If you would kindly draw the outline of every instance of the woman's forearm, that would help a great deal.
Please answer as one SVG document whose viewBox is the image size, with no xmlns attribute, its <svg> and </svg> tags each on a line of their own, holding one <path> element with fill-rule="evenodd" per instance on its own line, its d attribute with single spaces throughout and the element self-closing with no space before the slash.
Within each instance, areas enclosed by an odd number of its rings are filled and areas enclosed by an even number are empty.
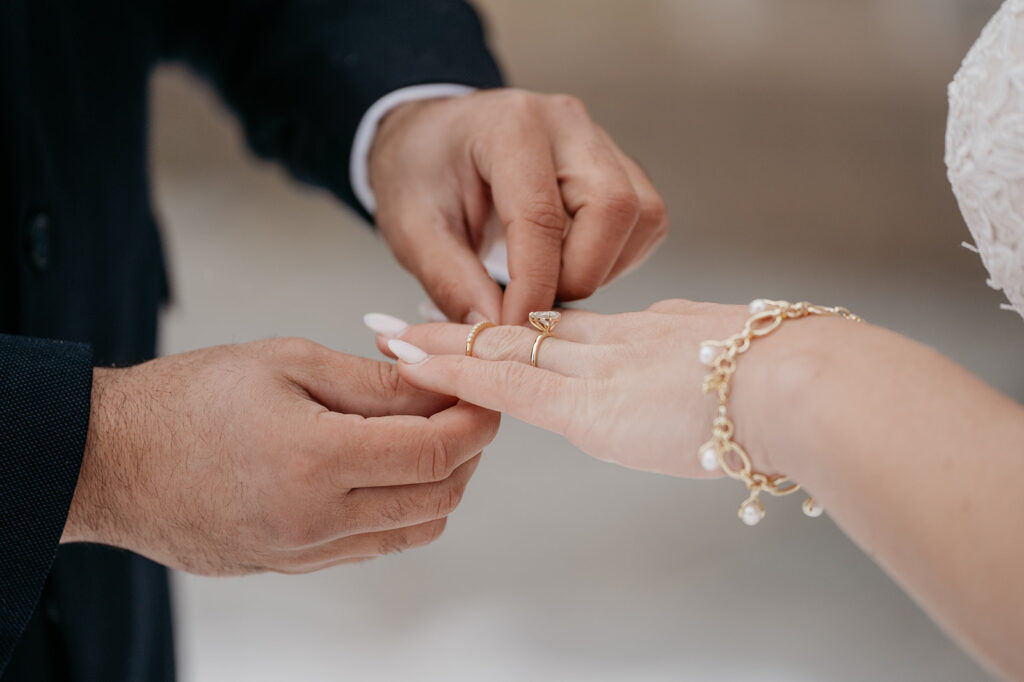
<svg viewBox="0 0 1024 682">
<path fill-rule="evenodd" d="M 837 318 L 815 317 L 787 321 L 741 354 L 731 384 L 728 414 L 735 424 L 735 441 L 745 447 L 757 472 L 786 474 L 820 499 L 835 521 L 956 636 L 1000 669 L 1024 677 L 1024 582 L 1018 576 L 1024 563 L 1024 531 L 1020 519 L 1020 490 L 1024 484 L 1024 409 L 930 349 L 879 328 Z M 667 300 L 638 313 L 608 316 L 564 310 L 557 337 L 545 342 L 537 369 L 524 364 L 537 333 L 518 327 L 491 328 L 477 338 L 470 358 L 464 354 L 469 325 L 425 325 L 407 328 L 386 347 L 403 358 L 399 371 L 413 385 L 505 412 L 564 435 L 593 456 L 640 469 L 690 477 L 722 475 L 699 454 L 708 442 L 717 397 L 700 391 L 709 369 L 698 361 L 698 350 L 707 339 L 723 339 L 738 331 L 750 314 L 745 307 Z"/>
<path fill-rule="evenodd" d="M 742 362 L 737 374 L 736 407 L 738 428 L 746 429 L 751 449 L 759 449 L 774 468 L 798 481 L 824 504 L 835 521 L 938 620 L 1002 671 L 1024 677 L 1024 526 L 1021 519 L 1021 494 L 1024 484 L 1024 409 L 931 349 L 879 328 L 834 319 L 791 322 L 750 349 L 746 384 Z"/>
</svg>

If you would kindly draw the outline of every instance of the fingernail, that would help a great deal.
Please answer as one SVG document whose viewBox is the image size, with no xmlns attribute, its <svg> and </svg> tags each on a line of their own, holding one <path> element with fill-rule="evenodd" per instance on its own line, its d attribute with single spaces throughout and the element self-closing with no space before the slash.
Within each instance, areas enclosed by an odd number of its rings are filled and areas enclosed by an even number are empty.
<svg viewBox="0 0 1024 682">
<path fill-rule="evenodd" d="M 436 307 L 432 302 L 427 301 L 420 304 L 417 310 L 420 316 L 425 319 L 432 322 L 448 322 L 447 316 Z"/>
<path fill-rule="evenodd" d="M 387 338 L 396 338 L 402 334 L 409 326 L 406 322 L 393 316 L 381 313 L 369 313 L 363 316 L 364 324 L 371 330 Z"/>
<path fill-rule="evenodd" d="M 408 364 L 419 364 L 430 358 L 429 354 L 418 347 L 406 342 L 396 339 L 392 339 L 388 341 L 388 348 L 402 361 Z"/>
<path fill-rule="evenodd" d="M 474 325 L 480 322 L 488 320 L 486 316 L 479 312 L 474 310 L 469 312 L 466 316 L 464 320 L 464 324 Z"/>
</svg>

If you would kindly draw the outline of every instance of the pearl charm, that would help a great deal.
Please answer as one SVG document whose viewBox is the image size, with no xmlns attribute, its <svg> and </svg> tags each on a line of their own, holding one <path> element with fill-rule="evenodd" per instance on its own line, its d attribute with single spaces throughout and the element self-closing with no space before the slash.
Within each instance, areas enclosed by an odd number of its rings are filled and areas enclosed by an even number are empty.
<svg viewBox="0 0 1024 682">
<path fill-rule="evenodd" d="M 755 498 L 744 503 L 740 508 L 738 514 L 741 520 L 748 526 L 753 526 L 759 523 L 765 517 L 765 511 L 763 505 L 759 500 Z"/>
<path fill-rule="evenodd" d="M 713 364 L 719 349 L 709 344 L 701 344 L 699 352 L 699 359 L 701 363 L 707 366 L 711 366 Z"/>
<path fill-rule="evenodd" d="M 700 462 L 703 469 L 710 472 L 718 469 L 719 467 L 718 455 L 713 445 L 707 444 L 700 452 Z"/>
<path fill-rule="evenodd" d="M 755 315 L 764 312 L 767 308 L 767 302 L 763 299 L 759 298 L 753 300 L 749 305 L 749 312 Z"/>
<path fill-rule="evenodd" d="M 813 497 L 808 497 L 802 504 L 803 513 L 810 518 L 816 518 L 822 515 L 824 511 L 823 506 Z"/>
</svg>

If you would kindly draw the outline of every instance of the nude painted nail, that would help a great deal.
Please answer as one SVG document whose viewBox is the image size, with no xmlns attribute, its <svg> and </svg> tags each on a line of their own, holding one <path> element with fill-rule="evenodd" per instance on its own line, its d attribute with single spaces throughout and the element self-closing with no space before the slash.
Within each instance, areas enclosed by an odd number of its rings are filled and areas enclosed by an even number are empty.
<svg viewBox="0 0 1024 682">
<path fill-rule="evenodd" d="M 402 334 L 409 326 L 405 321 L 393 316 L 381 313 L 369 313 L 363 316 L 364 324 L 371 330 L 387 338 L 396 338 Z"/>
<path fill-rule="evenodd" d="M 416 346 L 406 342 L 396 339 L 390 339 L 387 344 L 392 353 L 405 363 L 414 365 L 422 363 L 431 357 L 428 353 Z"/>
</svg>

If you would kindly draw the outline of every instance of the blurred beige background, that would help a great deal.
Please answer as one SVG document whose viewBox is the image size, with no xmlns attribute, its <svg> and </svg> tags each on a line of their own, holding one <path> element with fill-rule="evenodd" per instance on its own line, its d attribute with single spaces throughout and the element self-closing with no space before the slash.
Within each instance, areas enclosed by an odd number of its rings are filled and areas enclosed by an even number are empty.
<svg viewBox="0 0 1024 682">
<path fill-rule="evenodd" d="M 883 573 L 827 520 L 811 522 L 790 501 L 773 501 L 767 521 L 752 531 L 735 520 L 736 484 L 688 482 L 638 473 L 594 462 L 557 438 L 507 418 L 444 538 L 431 548 L 311 576 L 232 579 L 175 578 L 183 680 L 670 680 L 978 680 L 986 678 Z M 578 94 L 623 147 L 646 167 L 669 203 L 673 235 L 646 267 L 596 295 L 586 306 L 608 312 L 640 308 L 667 296 L 741 303 L 759 295 L 844 303 L 864 316 L 937 347 L 1017 399 L 1024 399 L 1024 322 L 999 307 L 976 256 L 958 246 L 968 236 L 949 191 L 942 162 L 946 86 L 997 0 L 677 0 L 485 0 L 478 3 L 489 24 L 494 45 L 514 85 Z M 153 99 L 156 190 L 172 265 L 176 303 L 164 318 L 163 353 L 276 335 L 303 335 L 347 352 L 375 356 L 371 335 L 360 325 L 363 312 L 382 311 L 413 319 L 424 294 L 392 261 L 384 244 L 327 194 L 299 186 L 246 151 L 237 126 L 206 87 L 177 69 L 158 73 Z"/>
</svg>

